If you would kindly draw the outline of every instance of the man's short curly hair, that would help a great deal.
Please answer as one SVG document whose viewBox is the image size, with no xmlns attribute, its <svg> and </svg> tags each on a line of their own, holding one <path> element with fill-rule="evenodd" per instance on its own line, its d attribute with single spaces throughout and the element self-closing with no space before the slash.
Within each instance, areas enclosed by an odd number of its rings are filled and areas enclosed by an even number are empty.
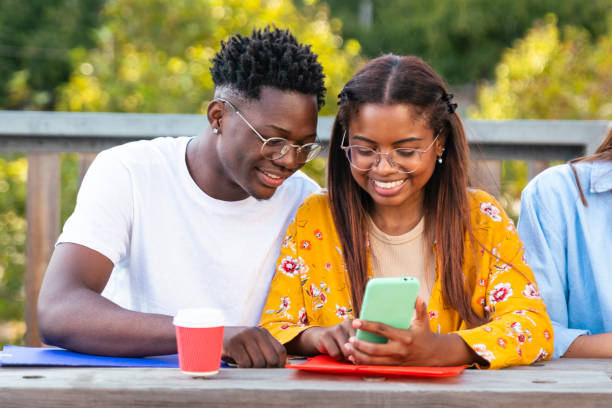
<svg viewBox="0 0 612 408">
<path fill-rule="evenodd" d="M 260 87 L 265 86 L 317 96 L 317 104 L 319 109 L 323 106 L 325 93 L 323 68 L 309 45 L 300 44 L 289 30 L 266 27 L 265 29 L 254 29 L 250 37 L 245 37 L 238 34 L 231 37 L 226 41 L 221 41 L 221 49 L 212 60 L 212 66 L 210 70 L 214 84 L 217 88 L 228 87 L 249 99 L 259 99 Z"/>
</svg>

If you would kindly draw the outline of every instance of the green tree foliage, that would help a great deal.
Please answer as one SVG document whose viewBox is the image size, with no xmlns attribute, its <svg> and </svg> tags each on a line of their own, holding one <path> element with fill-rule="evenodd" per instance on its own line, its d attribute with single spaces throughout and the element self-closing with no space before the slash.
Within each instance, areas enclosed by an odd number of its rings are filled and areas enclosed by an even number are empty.
<svg viewBox="0 0 612 408">
<path fill-rule="evenodd" d="M 426 60 L 451 83 L 459 84 L 491 77 L 493 68 L 506 47 L 510 46 L 513 40 L 520 38 L 536 19 L 540 19 L 550 12 L 555 13 L 561 23 L 582 26 L 595 37 L 605 32 L 606 12 L 612 8 L 612 0 L 439 0 L 433 1 L 411 0 L 357 0 L 353 1 L 339 0 L 327 0 L 334 17 L 341 18 L 344 24 L 344 35 L 358 39 L 363 48 L 363 54 L 373 58 L 383 53 L 414 54 Z M 360 4 L 372 4 L 372 19 L 369 27 L 359 20 Z"/>
<path fill-rule="evenodd" d="M 23 154 L 0 154 L 0 326 L 0 331 L 7 331 L 14 334 L 8 338 L 0 338 L 0 344 L 9 343 L 20 343 L 22 333 L 25 301 L 24 286 L 26 232 L 25 206 L 26 198 L 27 161 Z M 61 221 L 62 225 L 73 210 L 79 181 L 78 174 L 78 160 L 76 154 L 64 154 L 61 158 L 61 164 L 62 168 L 61 179 L 62 190 L 60 195 Z"/>
<path fill-rule="evenodd" d="M 166 112 L 201 112 L 211 95 L 212 87 L 209 71 L 209 60 L 219 48 L 219 41 L 234 33 L 248 34 L 254 28 L 271 24 L 292 29 L 300 41 L 312 44 L 324 67 L 329 91 L 324 113 L 331 114 L 335 110 L 337 93 L 359 64 L 360 45 L 354 40 L 345 41 L 340 37 L 341 24 L 339 20 L 329 20 L 327 7 L 312 0 L 300 11 L 289 1 L 259 0 L 176 0 L 172 2 L 159 0 L 82 0 L 30 0 L 24 3 L 13 0 L 0 0 L 0 107 L 16 109 L 50 108 L 54 105 L 54 89 L 63 81 L 70 80 L 62 89 L 61 109 L 81 111 Z M 27 163 L 22 155 L 0 155 L 0 324 L 23 319 L 24 301 L 23 281 L 25 257 L 25 206 Z M 61 220 L 62 224 L 72 211 L 78 184 L 78 163 L 75 155 L 62 155 Z M 98 19 L 96 11 L 102 3 L 104 8 L 101 18 L 103 25 L 96 30 L 97 48 L 88 52 L 87 35 L 95 29 Z M 324 161 L 318 160 L 309 164 L 308 171 L 318 182 L 323 183 Z M 80 45 L 71 54 L 72 74 L 63 49 Z"/>
<path fill-rule="evenodd" d="M 23 278 L 25 259 L 25 206 L 27 167 L 26 159 L 16 154 L 0 156 L 0 321 L 20 319 L 23 315 Z"/>
<path fill-rule="evenodd" d="M 512 48 L 506 51 L 495 69 L 495 80 L 490 84 L 483 84 L 478 93 L 478 108 L 471 113 L 473 118 L 501 119 L 512 118 L 537 119 L 612 119 L 612 102 L 609 95 L 612 90 L 612 18 L 607 32 L 594 41 L 584 29 L 568 26 L 560 30 L 555 15 L 549 15 L 546 20 L 538 23 Z"/>
<path fill-rule="evenodd" d="M 594 41 L 585 29 L 573 26 L 559 28 L 556 16 L 551 14 L 534 25 L 523 38 L 517 41 L 512 48 L 507 50 L 495 68 L 495 77 L 492 82 L 482 84 L 477 94 L 478 106 L 469 113 L 473 118 L 490 119 L 612 119 L 612 103 L 609 97 L 612 85 L 612 20 L 604 33 Z M 502 202 L 512 215 L 516 216 L 521 192 L 527 182 L 526 162 L 504 161 L 502 169 Z"/>
<path fill-rule="evenodd" d="M 68 79 L 71 69 L 68 50 L 77 46 L 87 47 L 92 45 L 92 32 L 97 23 L 100 7 L 105 0 L 0 0 L 0 107 L 6 109 L 52 109 L 55 102 L 55 88 Z"/>
<path fill-rule="evenodd" d="M 89 52 L 77 51 L 74 56 L 75 68 L 68 84 L 64 88 L 59 106 L 61 110 L 83 111 L 160 112 L 203 112 L 212 95 L 213 84 L 209 72 L 210 60 L 218 49 L 220 41 L 235 33 L 250 34 L 253 28 L 274 25 L 280 28 L 290 28 L 300 41 L 311 44 L 325 70 L 328 93 L 327 102 L 323 112 L 329 114 L 335 110 L 337 93 L 352 74 L 359 61 L 360 45 L 354 40 L 343 41 L 340 32 L 342 23 L 338 20 L 329 20 L 327 5 L 311 0 L 299 11 L 291 1 L 265 0 L 176 0 L 172 2 L 161 0 L 142 1 L 138 0 L 116 0 L 106 4 L 103 13 L 103 27 L 99 30 L 97 48 Z"/>
</svg>

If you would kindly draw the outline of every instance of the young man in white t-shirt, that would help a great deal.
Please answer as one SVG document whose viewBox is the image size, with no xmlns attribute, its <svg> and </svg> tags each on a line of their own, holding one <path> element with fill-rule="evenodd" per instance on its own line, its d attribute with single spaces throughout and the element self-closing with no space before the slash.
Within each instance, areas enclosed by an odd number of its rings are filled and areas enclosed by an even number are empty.
<svg viewBox="0 0 612 408">
<path fill-rule="evenodd" d="M 75 211 L 66 223 L 48 267 L 39 296 L 38 313 L 40 335 L 46 343 L 92 354 L 131 356 L 176 353 L 176 344 L 172 316 L 183 307 L 215 307 L 224 310 L 227 319 L 223 355 L 244 367 L 285 366 L 285 349 L 266 330 L 256 327 L 274 270 L 284 230 L 302 200 L 319 187 L 297 170 L 319 151 L 316 136 L 317 115 L 325 93 L 322 68 L 308 46 L 300 45 L 288 31 L 267 28 L 253 33 L 250 37 L 234 36 L 224 43 L 212 62 L 211 72 L 216 89 L 215 98 L 208 106 L 207 115 L 210 126 L 202 135 L 192 138 L 163 138 L 126 144 L 100 153 L 88 171 L 80 190 Z"/>
</svg>

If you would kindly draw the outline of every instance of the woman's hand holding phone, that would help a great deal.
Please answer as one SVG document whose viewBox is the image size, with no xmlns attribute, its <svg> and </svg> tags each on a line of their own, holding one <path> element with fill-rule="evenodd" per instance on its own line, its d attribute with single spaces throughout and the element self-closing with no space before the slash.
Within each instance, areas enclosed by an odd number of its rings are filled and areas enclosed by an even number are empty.
<svg viewBox="0 0 612 408">
<path fill-rule="evenodd" d="M 349 339 L 348 354 L 348 360 L 356 364 L 367 365 L 433 366 L 451 366 L 474 363 L 476 355 L 457 334 L 436 334 L 430 329 L 426 303 L 418 296 L 415 307 L 415 315 L 410 328 L 406 330 L 393 327 L 385 324 L 357 319 L 353 320 L 353 328 L 374 333 L 389 339 L 387 343 L 383 344 L 365 341 L 353 336 Z"/>
</svg>

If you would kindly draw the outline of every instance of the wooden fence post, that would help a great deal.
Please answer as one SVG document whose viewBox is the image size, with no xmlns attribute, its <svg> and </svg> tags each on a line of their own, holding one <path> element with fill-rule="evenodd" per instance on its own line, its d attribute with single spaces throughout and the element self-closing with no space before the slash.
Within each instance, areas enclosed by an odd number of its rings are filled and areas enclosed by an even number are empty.
<svg viewBox="0 0 612 408">
<path fill-rule="evenodd" d="M 55 242 L 59 234 L 60 212 L 60 157 L 58 153 L 31 153 L 27 155 L 28 165 L 27 194 L 26 209 L 27 227 L 26 264 L 25 282 L 26 298 L 26 329 L 25 342 L 27 346 L 38 346 L 42 344 L 38 334 L 37 317 L 37 301 L 41 283 L 53 250 Z"/>
<path fill-rule="evenodd" d="M 85 175 L 89 167 L 90 166 L 97 155 L 97 153 L 79 153 L 78 155 L 79 169 L 79 187 L 82 182 Z"/>
<path fill-rule="evenodd" d="M 527 162 L 528 166 L 528 173 L 527 177 L 528 181 L 530 180 L 549 167 L 550 163 L 549 161 L 545 160 L 530 160 Z"/>
</svg>

